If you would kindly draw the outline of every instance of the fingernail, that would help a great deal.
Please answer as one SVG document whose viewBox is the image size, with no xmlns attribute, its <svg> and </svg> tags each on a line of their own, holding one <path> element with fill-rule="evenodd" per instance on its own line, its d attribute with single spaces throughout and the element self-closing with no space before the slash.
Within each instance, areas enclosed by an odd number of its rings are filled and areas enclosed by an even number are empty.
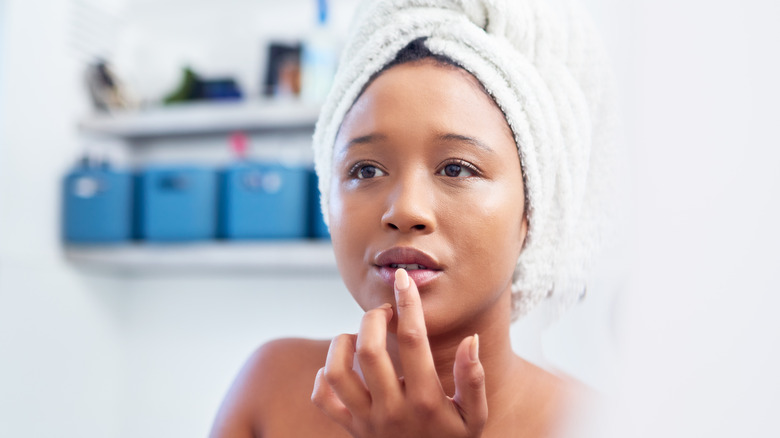
<svg viewBox="0 0 780 438">
<path fill-rule="evenodd" d="M 381 309 L 388 309 L 392 308 L 392 304 L 390 303 L 385 303 L 382 305 L 378 307 Z"/>
<path fill-rule="evenodd" d="M 472 362 L 478 362 L 479 358 L 479 339 L 478 334 L 475 334 L 472 339 L 469 352 L 470 354 L 470 358 Z"/>
<path fill-rule="evenodd" d="M 396 287 L 400 290 L 404 290 L 408 289 L 410 285 L 410 281 L 406 270 L 402 268 L 398 268 L 395 272 L 395 281 Z"/>
</svg>

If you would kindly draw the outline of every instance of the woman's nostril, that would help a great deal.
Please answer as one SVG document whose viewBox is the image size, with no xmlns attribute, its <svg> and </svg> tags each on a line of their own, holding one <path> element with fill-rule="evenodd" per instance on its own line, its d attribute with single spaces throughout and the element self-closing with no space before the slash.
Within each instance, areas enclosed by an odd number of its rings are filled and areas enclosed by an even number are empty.
<svg viewBox="0 0 780 438">
<path fill-rule="evenodd" d="M 409 228 L 412 230 L 424 230 L 426 229 L 426 225 L 424 224 L 416 224 Z M 393 223 L 388 222 L 387 224 L 391 229 L 396 230 L 400 230 L 399 226 Z"/>
</svg>

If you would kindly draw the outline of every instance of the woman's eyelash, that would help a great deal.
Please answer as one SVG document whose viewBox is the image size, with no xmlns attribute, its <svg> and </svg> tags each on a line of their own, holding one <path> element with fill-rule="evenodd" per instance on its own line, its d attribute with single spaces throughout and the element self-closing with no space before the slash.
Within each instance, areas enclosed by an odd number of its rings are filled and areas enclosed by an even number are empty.
<svg viewBox="0 0 780 438">
<path fill-rule="evenodd" d="M 367 161 L 361 161 L 356 163 L 351 166 L 348 172 L 348 176 L 351 178 L 358 178 L 360 170 L 365 167 L 368 166 L 374 167 L 381 171 L 381 169 L 378 165 L 378 163 Z"/>
<path fill-rule="evenodd" d="M 455 165 L 460 166 L 466 169 L 470 172 L 475 176 L 479 176 L 482 175 L 481 171 L 474 165 L 467 161 L 460 159 L 455 159 L 444 162 L 440 165 L 437 174 L 444 170 L 447 166 L 451 165 Z"/>
<path fill-rule="evenodd" d="M 437 174 L 442 172 L 448 165 L 456 165 L 462 167 L 475 176 L 479 176 L 482 175 L 481 171 L 474 165 L 467 161 L 460 159 L 454 159 L 443 162 L 438 168 Z M 368 167 L 376 168 L 377 171 L 383 174 L 386 172 L 375 162 L 369 161 L 359 161 L 351 166 L 347 174 L 349 178 L 358 178 L 360 177 L 359 173 L 363 168 Z"/>
</svg>

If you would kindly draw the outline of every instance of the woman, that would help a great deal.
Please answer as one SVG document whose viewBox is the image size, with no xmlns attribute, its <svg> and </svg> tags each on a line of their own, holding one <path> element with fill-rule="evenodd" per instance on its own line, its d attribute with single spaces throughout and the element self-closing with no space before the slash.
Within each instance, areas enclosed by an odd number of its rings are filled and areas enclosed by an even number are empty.
<svg viewBox="0 0 780 438">
<path fill-rule="evenodd" d="M 315 133 L 316 166 L 339 269 L 350 293 L 366 312 L 356 334 L 343 334 L 330 341 L 283 339 L 263 345 L 250 359 L 225 400 L 212 432 L 213 437 L 464 437 L 553 436 L 570 401 L 582 392 L 580 385 L 528 363 L 512 351 L 509 335 L 510 322 L 547 298 L 563 308 L 580 296 L 591 229 L 595 170 L 604 105 L 597 79 L 578 56 L 595 53 L 583 38 L 590 36 L 577 14 L 558 15 L 541 2 L 400 0 L 368 2 L 359 18 Z"/>
</svg>

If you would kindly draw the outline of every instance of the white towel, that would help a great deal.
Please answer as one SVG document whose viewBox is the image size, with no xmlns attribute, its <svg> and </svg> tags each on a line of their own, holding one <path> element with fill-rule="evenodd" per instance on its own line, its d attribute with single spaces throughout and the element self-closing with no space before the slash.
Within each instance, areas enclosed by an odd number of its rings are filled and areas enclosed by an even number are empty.
<svg viewBox="0 0 780 438">
<path fill-rule="evenodd" d="M 612 82 L 600 41 L 588 17 L 575 4 L 534 0 L 367 0 L 359 10 L 332 87 L 317 124 L 313 142 L 324 218 L 328 219 L 328 202 L 334 141 L 342 120 L 366 82 L 412 40 L 427 36 L 424 43 L 431 52 L 451 58 L 480 80 L 502 110 L 514 134 L 523 169 L 529 206 L 529 231 L 526 244 L 517 262 L 513 285 L 514 317 L 524 315 L 544 299 L 552 300 L 556 315 L 583 296 L 589 259 L 599 240 L 599 225 L 604 224 L 600 196 L 605 184 L 613 115 Z"/>
</svg>

